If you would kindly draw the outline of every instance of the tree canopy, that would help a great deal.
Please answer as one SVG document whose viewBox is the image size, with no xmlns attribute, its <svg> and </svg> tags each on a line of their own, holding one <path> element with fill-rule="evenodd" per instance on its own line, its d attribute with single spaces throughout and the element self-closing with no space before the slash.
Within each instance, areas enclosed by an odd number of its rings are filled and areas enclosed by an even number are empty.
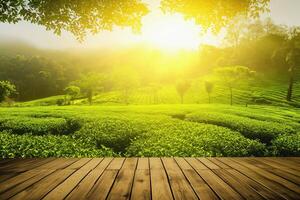
<svg viewBox="0 0 300 200">
<path fill-rule="evenodd" d="M 142 17 L 148 13 L 148 9 L 145 3 L 140 0 L 37 0 L 0 0 L 0 22 L 9 23 L 16 23 L 20 21 L 28 21 L 32 23 L 44 26 L 49 30 L 53 30 L 56 34 L 60 34 L 64 30 L 73 33 L 79 39 L 83 39 L 87 33 L 96 33 L 102 30 L 111 30 L 114 25 L 121 26 L 128 26 L 133 28 L 133 30 L 140 30 Z M 251 17 L 257 17 L 260 13 L 268 10 L 268 4 L 270 0 L 209 0 L 161 0 L 163 10 L 169 12 L 177 12 L 181 13 L 187 18 L 194 18 L 196 22 L 204 28 L 212 28 L 212 30 L 218 31 L 237 15 L 244 14 Z"/>
<path fill-rule="evenodd" d="M 16 23 L 23 20 L 36 24 L 45 26 L 49 30 L 53 30 L 56 34 L 60 34 L 64 30 L 71 32 L 79 39 L 81 39 L 85 36 L 87 32 L 96 33 L 102 30 L 112 30 L 113 25 L 122 26 L 129 26 L 136 30 L 138 30 L 141 25 L 141 19 L 148 11 L 147 6 L 139 0 L 37 0 L 0 0 L 0 21 L 6 23 Z"/>
<path fill-rule="evenodd" d="M 269 10 L 269 4 L 270 0 L 215 0 L 196 0 L 162 0 L 162 7 L 165 11 L 182 13 L 186 18 L 191 19 L 195 19 L 196 24 L 199 24 L 205 29 L 211 28 L 214 31 L 218 31 L 225 26 L 238 15 L 246 15 L 247 17 L 256 18 L 261 14 L 259 13 L 265 12 Z"/>
</svg>

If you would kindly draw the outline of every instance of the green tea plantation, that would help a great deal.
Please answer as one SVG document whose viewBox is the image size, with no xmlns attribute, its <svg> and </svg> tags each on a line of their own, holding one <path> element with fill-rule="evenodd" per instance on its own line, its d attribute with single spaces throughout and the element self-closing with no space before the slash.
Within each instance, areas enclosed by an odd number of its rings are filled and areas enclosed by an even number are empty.
<svg viewBox="0 0 300 200">
<path fill-rule="evenodd" d="M 127 156 L 143 157 L 154 156 L 300 156 L 300 109 L 292 107 L 254 106 L 237 106 L 196 104 L 180 105 L 118 106 L 59 106 L 0 108 L 0 157 L 4 158 L 27 157 L 78 157 Z"/>
</svg>

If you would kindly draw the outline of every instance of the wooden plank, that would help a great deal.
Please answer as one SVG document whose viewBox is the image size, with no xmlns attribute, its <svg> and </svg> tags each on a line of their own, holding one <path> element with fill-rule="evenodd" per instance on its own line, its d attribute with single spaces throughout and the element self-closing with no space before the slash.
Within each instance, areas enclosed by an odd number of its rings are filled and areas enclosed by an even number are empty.
<svg viewBox="0 0 300 200">
<path fill-rule="evenodd" d="M 261 158 L 256 162 L 259 162 L 265 165 L 264 169 L 271 169 L 269 168 L 275 169 L 273 168 L 277 169 L 281 169 L 280 170 L 298 177 L 299 179 L 300 177 L 300 172 L 292 169 L 290 168 L 277 163 L 272 160 Z"/>
<path fill-rule="evenodd" d="M 125 159 L 126 158 L 114 158 L 111 163 L 108 167 L 107 169 L 110 170 L 117 170 L 121 169 L 122 166 Z"/>
<path fill-rule="evenodd" d="M 137 168 L 135 173 L 132 191 L 131 198 L 133 200 L 140 200 L 138 199 L 150 200 L 151 198 L 151 189 L 150 178 L 149 159 L 147 158 L 139 158 L 138 161 Z"/>
<path fill-rule="evenodd" d="M 20 174 L 21 173 L 0 173 L 0 183 L 5 181 L 11 178 Z"/>
<path fill-rule="evenodd" d="M 87 159 L 88 162 L 79 169 L 69 177 L 62 183 L 44 197 L 44 200 L 55 200 L 64 199 L 76 186 L 87 174 L 99 164 L 102 159 L 91 159 L 93 160 Z"/>
<path fill-rule="evenodd" d="M 20 163 L 19 165 L 15 166 L 11 167 L 13 168 L 1 170 L 3 172 L 7 172 L 5 171 L 12 172 L 23 172 L 29 170 L 31 170 L 37 167 L 41 166 L 54 160 L 56 158 L 46 158 L 42 159 L 34 159 L 29 162 L 27 162 L 23 164 Z"/>
<path fill-rule="evenodd" d="M 291 160 L 286 160 L 278 158 L 274 159 L 275 158 L 265 158 L 265 159 L 276 163 L 282 166 L 295 170 L 299 172 L 300 172 L 300 165 L 294 162 L 289 161 Z"/>
<path fill-rule="evenodd" d="M 149 170 L 149 158 L 139 158 L 138 160 L 137 169 L 142 169 Z"/>
<path fill-rule="evenodd" d="M 6 164 L 6 165 L 10 162 L 14 162 L 12 161 L 16 160 L 16 158 L 10 159 L 9 158 L 3 159 L 1 157 L 0 161 L 0 165 Z"/>
<path fill-rule="evenodd" d="M 225 170 L 223 169 L 214 169 L 213 172 L 219 176 L 221 178 L 229 185 L 233 188 L 242 196 L 246 199 L 250 200 L 254 199 L 256 200 L 260 200 L 265 199 L 257 193 L 253 188 L 246 184 L 242 180 L 234 178 L 232 175 Z"/>
<path fill-rule="evenodd" d="M 40 181 L 27 188 L 21 192 L 12 197 L 11 199 L 15 199 L 17 200 L 22 199 L 26 199 L 37 200 L 41 199 L 49 192 L 62 182 L 72 174 L 75 170 L 65 169 L 63 170 L 58 170 L 46 177 Z"/>
<path fill-rule="evenodd" d="M 139 199 L 149 200 L 151 199 L 151 195 L 150 176 L 150 170 L 142 169 L 137 169 L 135 173 L 134 181 L 132 191 L 131 199 L 134 200 L 141 200 Z"/>
<path fill-rule="evenodd" d="M 195 193 L 186 179 L 184 175 L 174 159 L 175 158 L 162 158 L 162 161 L 165 167 L 168 177 L 173 195 L 175 199 L 198 199 Z"/>
<path fill-rule="evenodd" d="M 254 159 L 244 158 L 243 160 L 248 163 L 250 164 L 252 163 L 256 166 L 262 168 L 267 171 L 281 177 L 294 183 L 298 185 L 300 185 L 300 177 L 296 175 L 292 174 L 294 173 L 289 173 L 291 169 L 283 168 L 285 167 L 280 167 L 280 165 L 276 165 L 276 163 L 272 166 L 276 166 L 276 168 L 274 168 L 266 163 L 268 163 L 268 161 L 267 160 L 265 164 L 262 159 Z M 299 174 L 300 176 L 300 173 Z"/>
<path fill-rule="evenodd" d="M 208 169 L 201 169 L 203 164 L 201 163 L 202 164 L 200 168 L 197 168 L 198 163 L 200 163 L 200 161 L 192 159 L 187 159 L 188 163 L 193 167 L 202 178 L 214 191 L 221 199 L 242 199 L 244 198 L 228 185 L 219 177 L 210 170 Z M 194 162 L 189 162 L 191 160 Z"/>
<path fill-rule="evenodd" d="M 220 169 L 220 167 L 212 162 L 206 158 L 197 158 L 200 162 L 210 169 Z"/>
<path fill-rule="evenodd" d="M 2 193 L 7 190 L 14 187 L 19 184 L 28 180 L 33 177 L 38 175 L 41 173 L 43 173 L 43 168 L 44 170 L 45 165 L 43 165 L 33 170 L 27 171 L 18 175 L 14 177 L 9 179 L 2 183 L 0 183 L 0 193 Z M 45 164 L 51 167 L 54 166 L 57 168 L 64 168 L 70 165 L 76 161 L 75 159 L 69 159 L 65 160 L 58 159 L 51 161 L 52 162 Z M 52 169 L 46 169 L 50 171 Z M 24 185 L 28 186 L 27 183 Z"/>
<path fill-rule="evenodd" d="M 103 172 L 103 173 L 89 193 L 87 194 L 87 198 L 85 199 L 94 200 L 104 200 L 106 199 L 111 188 L 114 182 L 116 177 L 118 174 L 118 170 L 108 169 Z M 75 197 L 74 199 L 76 199 Z"/>
<path fill-rule="evenodd" d="M 16 188 L 20 189 L 26 188 L 11 198 L 14 199 L 40 199 L 42 198 L 49 192 L 62 182 L 72 174 L 77 166 L 85 164 L 85 163 L 87 159 L 79 159 L 81 160 L 76 159 L 74 163 L 73 161 L 75 160 L 71 159 L 69 164 L 68 159 L 65 159 L 61 160 L 60 158 L 59 162 L 63 165 L 59 166 L 55 166 L 59 168 L 63 166 L 65 168 L 62 170 L 58 170 L 48 175 L 48 171 L 51 172 L 51 170 L 47 170 L 44 174 L 38 174 L 36 177 L 35 183 L 28 187 L 29 183 L 32 183 L 32 180 L 29 179 L 29 181 L 25 182 L 19 186 L 12 189 L 14 192 Z M 44 179 L 39 179 L 42 177 Z M 68 163 L 68 164 L 67 165 L 64 163 Z M 38 170 L 38 172 L 42 172 L 40 171 Z M 46 174 L 46 176 L 42 175 Z"/>
<path fill-rule="evenodd" d="M 267 170 L 269 172 L 281 177 L 285 179 L 298 185 L 300 185 L 300 177 L 290 173 L 288 173 L 280 169 L 272 168 L 274 169 L 264 169 Z"/>
<path fill-rule="evenodd" d="M 55 160 L 51 161 L 50 162 L 36 168 L 35 168 L 36 170 L 53 169 L 53 170 L 58 169 L 63 169 L 69 166 L 69 165 L 74 163 L 78 161 L 80 159 L 74 158 L 56 158 Z"/>
<path fill-rule="evenodd" d="M 6 191 L 5 192 L 0 194 L 0 199 L 8 199 L 13 196 L 29 187 L 34 184 L 41 180 L 45 177 L 46 177 L 54 172 L 56 170 L 41 170 L 35 171 L 37 170 L 33 170 L 29 172 L 32 172 L 36 175 L 27 180 L 19 184 L 15 185 L 10 189 Z"/>
<path fill-rule="evenodd" d="M 101 176 L 97 181 L 94 186 L 89 192 L 86 199 L 97 200 L 95 199 L 99 200 L 106 199 L 112 186 L 115 181 L 116 176 L 117 177 L 119 170 L 122 166 L 125 159 L 123 158 L 114 158 L 110 163 Z"/>
<path fill-rule="evenodd" d="M 152 199 L 155 200 L 166 200 L 173 199 L 173 198 L 170 187 L 167 177 L 166 173 L 162 164 L 160 158 L 150 158 L 150 171 L 151 183 L 151 187 Z"/>
<path fill-rule="evenodd" d="M 208 169 L 208 167 L 207 167 L 198 160 L 195 158 L 185 158 L 188 163 L 193 166 L 194 169 L 202 170 L 204 169 Z"/>
<path fill-rule="evenodd" d="M 123 158 L 114 158 L 110 163 L 101 176 L 97 181 L 94 186 L 87 195 L 87 199 L 106 199 L 113 184 L 119 172 L 119 170 L 122 166 L 123 164 L 125 159 Z"/>
<path fill-rule="evenodd" d="M 110 163 L 112 160 L 112 158 L 104 158 L 97 167 L 90 172 L 74 189 L 67 197 L 66 199 L 82 200 L 87 199 L 88 199 L 87 196 L 89 192 L 95 184 L 96 182 L 99 178 Z"/>
<path fill-rule="evenodd" d="M 92 159 L 90 158 L 82 158 L 80 159 L 67 167 L 67 169 L 72 169 L 76 170 L 81 168 L 82 167 L 88 162 Z"/>
<path fill-rule="evenodd" d="M 18 159 L 13 159 L 9 160 L 11 159 L 5 160 L 4 159 L 3 164 L 0 165 L 0 171 L 4 169 L 8 168 L 8 169 L 13 167 L 15 165 L 19 165 L 23 163 L 25 164 L 26 162 L 30 162 L 34 159 L 30 158 L 20 158 Z"/>
<path fill-rule="evenodd" d="M 297 165 L 299 166 L 300 165 L 300 161 L 299 157 L 276 157 L 276 161 L 277 160 L 281 162 L 287 163 L 293 166 L 297 166 Z"/>
<path fill-rule="evenodd" d="M 295 199 L 296 196 L 295 193 L 282 186 L 282 185 L 275 182 L 259 174 L 254 170 L 250 170 L 250 169 L 241 165 L 237 162 L 233 161 L 236 160 L 238 160 L 238 158 L 234 159 L 226 158 L 218 158 L 219 160 L 232 167 L 238 171 L 249 177 L 264 186 L 271 190 L 273 193 L 277 193 L 277 195 L 284 197 L 282 198 L 291 199 Z"/>
<path fill-rule="evenodd" d="M 14 159 L 13 161 L 6 164 L 4 164 L 0 166 L 0 170 L 1 172 L 4 171 L 12 171 L 12 172 L 17 170 L 17 169 L 21 170 L 19 169 L 31 163 L 33 163 L 38 160 L 34 158 L 26 158 L 24 159 Z"/>
<path fill-rule="evenodd" d="M 215 158 L 211 157 L 208 157 L 210 158 L 206 158 L 209 160 L 220 167 L 222 169 L 230 169 L 231 167 L 221 162 Z"/>
<path fill-rule="evenodd" d="M 260 184 L 248 177 L 238 171 L 234 169 L 225 169 L 232 177 L 246 184 L 247 185 L 251 186 L 254 190 L 266 199 L 275 200 L 280 200 L 284 198 L 280 196 L 275 193 L 274 193 L 270 190 L 264 186 Z"/>
<path fill-rule="evenodd" d="M 117 200 L 126 199 L 130 199 L 130 197 L 133 181 L 136 168 L 137 164 L 137 158 L 126 158 L 122 167 L 118 174 L 115 182 L 113 185 L 108 197 L 108 199 Z"/>
<path fill-rule="evenodd" d="M 267 199 L 297 199 L 300 195 L 299 158 L 138 158 L 113 158 L 95 159 L 85 158 L 79 159 L 67 158 L 47 159 L 17 159 L 0 161 L 0 199 L 77 199 L 176 199 Z"/>
<path fill-rule="evenodd" d="M 199 199 L 204 200 L 214 200 L 219 199 L 215 193 L 213 191 L 205 182 L 189 164 L 188 164 L 184 158 L 175 158 L 175 159 L 185 176 L 188 180 L 190 184 L 193 188 Z"/>
<path fill-rule="evenodd" d="M 258 174 L 272 181 L 282 185 L 282 186 L 288 188 L 291 192 L 289 193 L 297 195 L 296 193 L 300 194 L 300 187 L 297 185 L 283 178 L 269 172 L 265 170 L 250 164 L 249 164 L 242 159 L 235 159 L 235 162 L 237 162 L 242 165 L 254 171 Z"/>
</svg>

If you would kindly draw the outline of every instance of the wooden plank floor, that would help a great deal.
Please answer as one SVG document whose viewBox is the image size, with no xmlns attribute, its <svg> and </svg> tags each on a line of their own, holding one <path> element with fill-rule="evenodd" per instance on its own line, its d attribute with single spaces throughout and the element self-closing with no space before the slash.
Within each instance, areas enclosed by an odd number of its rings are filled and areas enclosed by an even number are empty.
<svg viewBox="0 0 300 200">
<path fill-rule="evenodd" d="M 168 199 L 230 199 L 272 199 L 276 200 L 283 199 L 300 199 L 300 158 L 92 158 L 68 158 L 49 158 L 45 159 L 20 159 L 0 160 L 0 199 L 20 199 L 24 200 L 37 199 L 51 199 L 55 200 L 66 199 L 73 199 L 77 200 L 84 199 L 157 199 L 161 200 Z"/>
</svg>

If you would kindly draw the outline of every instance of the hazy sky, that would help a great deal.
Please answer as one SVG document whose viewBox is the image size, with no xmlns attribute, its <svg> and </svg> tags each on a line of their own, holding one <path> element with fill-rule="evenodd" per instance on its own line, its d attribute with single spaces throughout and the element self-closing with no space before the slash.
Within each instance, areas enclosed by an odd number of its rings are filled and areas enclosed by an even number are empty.
<svg viewBox="0 0 300 200">
<path fill-rule="evenodd" d="M 112 32 L 104 31 L 94 36 L 89 36 L 82 44 L 78 43 L 72 35 L 68 33 L 63 33 L 62 36 L 56 36 L 50 31 L 46 31 L 44 27 L 24 22 L 16 24 L 0 24 L 0 39 L 14 38 L 26 41 L 38 47 L 49 48 L 57 48 L 102 47 L 121 47 L 140 42 L 144 39 L 141 36 L 132 34 L 129 28 L 122 30 L 117 28 Z M 271 12 L 267 15 L 271 17 L 276 24 L 285 24 L 291 26 L 297 25 L 300 26 L 300 0 L 271 0 Z M 162 15 L 159 10 L 159 0 L 143 0 L 151 6 L 151 13 L 143 19 L 144 24 L 150 23 L 158 17 Z M 211 36 L 205 36 L 208 42 L 216 40 Z"/>
</svg>

